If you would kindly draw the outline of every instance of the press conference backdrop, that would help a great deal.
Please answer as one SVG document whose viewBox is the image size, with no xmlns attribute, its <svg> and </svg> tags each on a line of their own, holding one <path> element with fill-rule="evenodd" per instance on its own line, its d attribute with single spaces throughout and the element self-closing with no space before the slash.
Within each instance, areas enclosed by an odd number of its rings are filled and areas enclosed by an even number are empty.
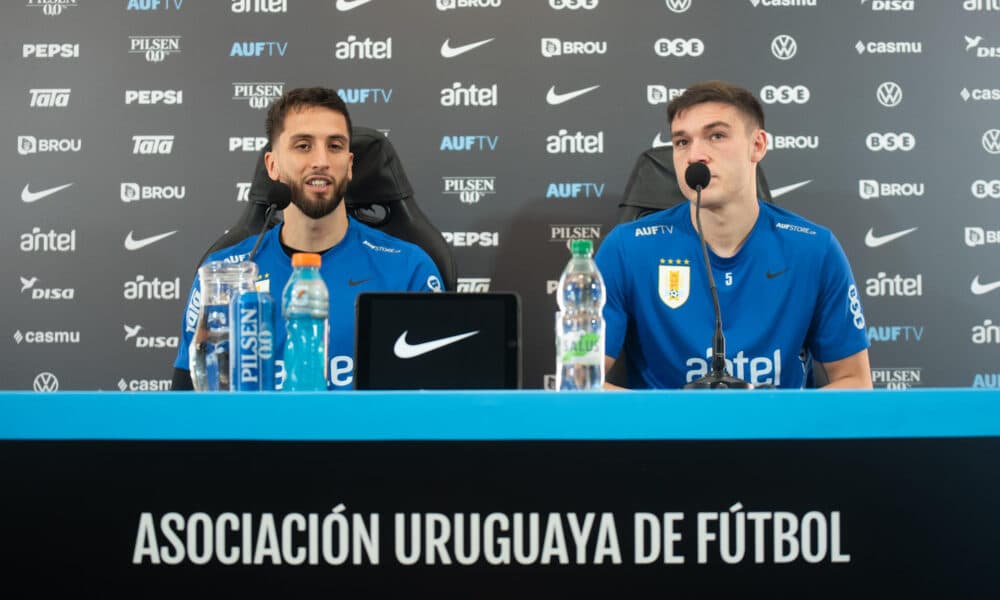
<svg viewBox="0 0 1000 600">
<path fill-rule="evenodd" d="M 612 228 L 630 168 L 639 153 L 670 138 L 664 104 L 694 81 L 716 77 L 747 86 L 763 99 L 771 139 L 764 166 L 778 204 L 834 229 L 852 263 L 864 306 L 876 386 L 998 386 L 1000 377 L 1000 0 L 635 0 L 201 0 L 28 0 L 1 4 L 0 170 L 3 194 L 0 336 L 0 387 L 7 389 L 167 389 L 184 306 L 198 258 L 244 208 L 268 102 L 292 87 L 322 85 L 339 89 L 357 123 L 383 130 L 402 157 L 420 204 L 454 249 L 463 291 L 516 290 L 523 298 L 525 385 L 539 388 L 552 381 L 554 285 L 568 256 L 565 241 L 582 236 L 600 242 Z M 710 301 L 694 289 L 690 301 Z"/>
</svg>

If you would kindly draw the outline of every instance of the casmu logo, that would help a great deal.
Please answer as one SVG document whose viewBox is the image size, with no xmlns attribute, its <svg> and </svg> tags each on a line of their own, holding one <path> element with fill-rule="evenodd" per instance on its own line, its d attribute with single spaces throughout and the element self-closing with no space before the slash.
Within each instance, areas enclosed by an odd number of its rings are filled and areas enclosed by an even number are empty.
<svg viewBox="0 0 1000 600">
<path fill-rule="evenodd" d="M 176 230 L 136 240 L 132 238 L 134 231 L 130 231 L 127 235 L 124 241 L 125 250 L 132 251 L 138 250 L 162 240 L 178 232 Z"/>
<path fill-rule="evenodd" d="M 866 246 L 870 248 L 874 248 L 882 246 L 905 236 L 917 230 L 919 228 L 915 227 L 893 233 L 877 236 L 873 233 L 873 228 L 870 228 L 866 234 L 865 239 Z"/>
<path fill-rule="evenodd" d="M 417 357 L 450 345 L 478 334 L 479 330 L 469 332 L 447 337 L 416 344 L 409 344 L 406 338 L 409 330 L 402 333 L 397 339 L 394 345 L 394 354 L 399 358 L 404 359 L 408 359 Z"/>
<path fill-rule="evenodd" d="M 1000 281 L 997 281 L 989 283 L 981 283 L 977 273 L 971 284 L 971 292 L 975 295 L 984 295 L 1000 288 Z"/>
<path fill-rule="evenodd" d="M 182 36 L 176 35 L 169 35 L 167 36 L 129 36 L 130 44 L 129 54 L 142 54 L 147 62 L 155 63 L 162 62 L 166 57 L 182 52 L 180 47 Z"/>
<path fill-rule="evenodd" d="M 443 58 L 452 58 L 456 57 L 494 41 L 495 38 L 491 38 L 476 42 L 470 43 L 465 45 L 454 47 L 450 47 L 450 37 L 444 41 L 441 47 L 440 53 Z"/>
<path fill-rule="evenodd" d="M 964 88 L 960 91 L 960 95 L 965 102 L 969 101 L 970 99 L 974 101 L 995 101 L 1000 100 L 1000 89 L 994 88 L 972 89 Z"/>
<path fill-rule="evenodd" d="M 65 189 L 73 185 L 73 182 L 33 193 L 29 189 L 30 184 L 26 184 L 21 193 L 21 198 L 24 203 L 31 203 L 49 196 Z"/>
<path fill-rule="evenodd" d="M 813 7 L 817 6 L 817 0 L 749 0 L 753 7 L 763 6 L 766 7 Z"/>
<path fill-rule="evenodd" d="M 912 42 L 902 41 L 898 42 L 892 41 L 874 41 L 866 42 L 859 40 L 854 46 L 859 55 L 863 55 L 866 51 L 871 54 L 918 54 L 922 53 L 922 42 Z"/>
<path fill-rule="evenodd" d="M 546 100 L 549 105 L 559 105 L 574 99 L 599 88 L 600 84 L 564 93 L 557 93 L 555 90 L 555 86 L 552 86 L 547 93 Z"/>
</svg>

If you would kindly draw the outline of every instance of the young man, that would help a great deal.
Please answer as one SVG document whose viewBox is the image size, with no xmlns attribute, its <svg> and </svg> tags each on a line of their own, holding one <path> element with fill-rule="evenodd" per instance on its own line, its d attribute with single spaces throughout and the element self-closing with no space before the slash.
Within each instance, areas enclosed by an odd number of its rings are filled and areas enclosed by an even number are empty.
<svg viewBox="0 0 1000 600">
<path fill-rule="evenodd" d="M 721 304 L 729 373 L 754 385 L 800 388 L 813 358 L 824 366 L 831 388 L 872 388 L 867 346 L 860 296 L 844 252 L 831 231 L 757 198 L 756 165 L 768 151 L 762 107 L 749 91 L 724 82 L 710 81 L 693 85 L 668 105 L 675 168 L 680 188 L 689 201 L 614 229 L 600 247 L 596 260 L 607 286 L 607 301 L 604 312 L 607 325 L 606 366 L 609 370 L 623 349 L 627 357 L 628 388 L 678 388 L 703 376 L 710 370 L 715 317 L 703 256 L 695 224 L 695 191 L 686 185 L 684 175 L 689 165 L 703 162 L 711 171 L 711 180 L 701 193 L 701 220 Z"/>
<path fill-rule="evenodd" d="M 319 253 L 322 258 L 321 272 L 330 294 L 329 389 L 350 389 L 353 379 L 355 296 L 364 291 L 443 291 L 440 275 L 431 258 L 421 248 L 374 229 L 348 217 L 343 199 L 352 176 L 353 155 L 350 151 L 351 121 L 345 104 L 332 88 L 293 89 L 273 103 L 267 115 L 266 130 L 272 150 L 264 156 L 268 176 L 291 187 L 291 203 L 284 211 L 284 223 L 266 232 L 254 260 L 258 264 L 260 277 L 259 288 L 266 286 L 276 301 L 275 335 L 276 371 L 279 386 L 285 374 L 282 357 L 285 339 L 285 324 L 280 312 L 281 293 L 292 272 L 291 255 L 297 252 Z M 200 304 L 199 282 L 195 279 L 182 323 L 183 333 L 175 363 L 174 389 L 191 389 L 188 353 Z M 209 255 L 205 260 L 246 260 L 257 238 L 253 236 Z"/>
</svg>

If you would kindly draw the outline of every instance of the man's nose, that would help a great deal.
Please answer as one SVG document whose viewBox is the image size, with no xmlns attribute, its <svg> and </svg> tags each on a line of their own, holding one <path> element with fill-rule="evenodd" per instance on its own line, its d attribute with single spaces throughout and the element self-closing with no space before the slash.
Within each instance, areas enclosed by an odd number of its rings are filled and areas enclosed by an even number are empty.
<svg viewBox="0 0 1000 600">
<path fill-rule="evenodd" d="M 700 162 L 707 163 L 708 161 L 707 145 L 696 140 L 689 141 L 688 152 L 688 163 L 692 164 Z"/>
<path fill-rule="evenodd" d="M 330 165 L 329 157 L 324 147 L 316 147 L 310 154 L 310 165 L 313 169 L 322 170 L 328 169 Z"/>
</svg>

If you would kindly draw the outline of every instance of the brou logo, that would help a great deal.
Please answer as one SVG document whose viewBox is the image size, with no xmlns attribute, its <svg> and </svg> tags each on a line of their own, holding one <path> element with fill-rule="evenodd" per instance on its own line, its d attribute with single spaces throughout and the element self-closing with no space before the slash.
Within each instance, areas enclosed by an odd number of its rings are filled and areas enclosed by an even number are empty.
<svg viewBox="0 0 1000 600">
<path fill-rule="evenodd" d="M 790 60 L 797 54 L 797 41 L 789 35 L 785 34 L 781 34 L 772 39 L 771 45 L 771 50 L 773 55 L 780 60 Z"/>
<path fill-rule="evenodd" d="M 174 135 L 132 135 L 133 145 L 132 153 L 135 155 L 160 155 L 171 154 L 174 142 Z"/>
<path fill-rule="evenodd" d="M 231 48 L 230 57 L 238 57 L 285 56 L 288 44 L 287 42 L 269 41 L 247 41 L 245 42 L 234 42 Z"/>
<path fill-rule="evenodd" d="M 647 102 L 652 105 L 665 104 L 677 97 L 683 94 L 686 88 L 668 88 L 667 86 L 655 84 L 647 85 Z"/>
<path fill-rule="evenodd" d="M 70 98 L 71 88 L 54 88 L 48 89 L 34 88 L 29 90 L 29 107 L 34 108 L 67 107 Z"/>
<path fill-rule="evenodd" d="M 349 35 L 347 40 L 336 42 L 334 53 L 335 58 L 339 60 L 384 60 L 392 58 L 392 38 L 389 37 L 381 41 L 372 39 L 367 37 L 360 41 L 356 35 Z"/>
<path fill-rule="evenodd" d="M 185 0 L 128 0 L 127 11 L 154 11 L 158 10 L 169 11 L 180 11 Z"/>
<path fill-rule="evenodd" d="M 476 135 L 456 136 L 445 135 L 441 138 L 440 151 L 494 151 L 498 145 L 499 136 Z"/>
<path fill-rule="evenodd" d="M 981 227 L 965 227 L 965 242 L 968 247 L 975 247 L 990 244 L 1000 244 L 1000 230 L 986 230 Z"/>
<path fill-rule="evenodd" d="M 502 0 L 436 0 L 436 6 L 439 11 L 445 11 L 460 8 L 496 8 L 501 6 Z"/>
<path fill-rule="evenodd" d="M 68 152 L 79 152 L 82 148 L 82 140 L 78 138 L 76 139 L 40 139 L 33 136 L 28 136 L 18 135 L 18 153 L 23 156 L 39 153 Z"/>
<path fill-rule="evenodd" d="M 696 57 L 701 56 L 704 52 L 705 47 L 703 41 L 697 38 L 685 39 L 680 38 L 676 39 L 660 38 L 654 44 L 654 50 L 657 55 L 663 57 L 688 57 L 686 56 Z"/>
<path fill-rule="evenodd" d="M 73 300 L 75 296 L 75 288 L 50 288 L 34 287 L 38 280 L 38 276 L 27 278 L 20 275 L 21 289 L 21 293 L 29 292 L 29 295 L 32 300 Z"/>
<path fill-rule="evenodd" d="M 130 44 L 129 54 L 142 54 L 147 62 L 155 63 L 164 61 L 166 57 L 181 52 L 181 42 L 182 36 L 176 35 L 171 35 L 167 36 L 129 36 Z"/>
<path fill-rule="evenodd" d="M 262 109 L 269 107 L 272 102 L 284 93 L 284 82 L 233 82 L 233 100 L 246 101 L 251 108 Z"/>
<path fill-rule="evenodd" d="M 491 195 L 495 194 L 495 177 L 442 177 L 443 181 L 443 194 L 450 195 L 458 195 L 460 200 L 464 204 L 473 204 L 477 203 L 487 195 Z"/>
<path fill-rule="evenodd" d="M 231 8 L 231 12 L 238 14 L 257 13 L 287 13 L 287 0 L 232 0 Z"/>
<path fill-rule="evenodd" d="M 390 88 L 338 88 L 338 94 L 346 104 L 367 104 L 369 101 L 373 104 L 385 104 L 390 102 L 394 91 Z"/>
<path fill-rule="evenodd" d="M 480 87 L 474 84 L 464 88 L 460 82 L 454 82 L 452 86 L 441 90 L 440 101 L 441 106 L 448 107 L 464 106 L 469 107 L 475 107 L 498 106 L 498 84 L 487 87 Z"/>
<path fill-rule="evenodd" d="M 925 191 L 925 187 L 923 183 L 880 183 L 875 180 L 859 180 L 859 194 L 862 199 L 873 199 L 883 197 L 904 197 L 923 196 Z"/>
<path fill-rule="evenodd" d="M 570 135 L 566 129 L 560 129 L 558 133 L 546 137 L 546 152 L 550 154 L 598 154 L 604 152 L 604 132 L 600 131 L 595 134 L 585 134 L 580 131 Z"/>
<path fill-rule="evenodd" d="M 26 7 L 41 7 L 43 15 L 50 16 L 59 16 L 65 9 L 74 8 L 78 6 L 78 0 L 27 0 Z"/>
<path fill-rule="evenodd" d="M 766 132 L 767 144 L 768 150 L 797 149 L 814 149 L 818 148 L 819 140 L 818 136 L 795 136 L 787 135 L 777 136 Z"/>
<path fill-rule="evenodd" d="M 183 199 L 186 194 L 185 186 L 154 186 L 142 185 L 132 182 L 122 182 L 120 188 L 120 196 L 122 202 L 127 203 L 148 200 L 156 200 L 163 199 L 168 200 L 179 199 Z"/>
<path fill-rule="evenodd" d="M 568 182 L 566 183 L 549 183 L 546 192 L 546 198 L 598 198 L 602 197 L 605 187 L 605 183 L 579 182 Z"/>
<path fill-rule="evenodd" d="M 607 53 L 607 41 L 564 41 L 557 38 L 541 38 L 541 53 L 543 57 L 554 57 L 566 55 L 602 55 Z"/>
</svg>

